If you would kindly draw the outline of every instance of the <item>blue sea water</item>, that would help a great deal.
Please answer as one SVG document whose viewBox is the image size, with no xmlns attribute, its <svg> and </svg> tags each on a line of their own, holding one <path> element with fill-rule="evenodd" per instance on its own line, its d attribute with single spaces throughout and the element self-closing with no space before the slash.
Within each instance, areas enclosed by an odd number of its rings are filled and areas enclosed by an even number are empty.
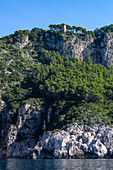
<svg viewBox="0 0 113 170">
<path fill-rule="evenodd" d="M 113 159 L 41 159 L 37 160 L 25 159 L 0 159 L 0 170 L 113 170 Z"/>
</svg>

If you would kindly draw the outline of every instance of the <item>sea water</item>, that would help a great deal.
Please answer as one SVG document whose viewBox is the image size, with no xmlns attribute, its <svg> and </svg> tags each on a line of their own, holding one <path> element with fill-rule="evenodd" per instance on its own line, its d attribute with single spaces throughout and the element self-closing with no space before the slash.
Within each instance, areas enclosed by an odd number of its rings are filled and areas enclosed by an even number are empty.
<svg viewBox="0 0 113 170">
<path fill-rule="evenodd" d="M 113 170 L 113 159 L 41 159 L 37 160 L 27 159 L 0 159 L 0 170 Z"/>
</svg>

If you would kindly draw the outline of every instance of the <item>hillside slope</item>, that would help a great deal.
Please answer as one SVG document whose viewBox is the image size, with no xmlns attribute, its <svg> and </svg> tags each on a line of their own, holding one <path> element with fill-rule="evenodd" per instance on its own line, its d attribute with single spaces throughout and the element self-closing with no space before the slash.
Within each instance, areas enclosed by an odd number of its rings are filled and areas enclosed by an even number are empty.
<svg viewBox="0 0 113 170">
<path fill-rule="evenodd" d="M 41 29 L 35 28 L 30 31 L 26 30 L 17 31 L 13 34 L 0 39 L 0 99 L 0 139 L 1 145 L 0 149 L 1 157 L 32 157 L 31 154 L 33 154 L 32 150 L 45 131 L 50 131 L 63 129 L 75 123 L 89 125 L 112 125 L 113 121 L 113 78 L 112 55 L 112 31 L 101 35 L 101 36 L 95 33 L 95 37 L 88 33 L 74 33 L 70 31 L 66 33 L 52 30 L 48 31 Z M 22 153 L 19 148 L 24 148 Z M 27 149 L 31 147 L 31 150 Z"/>
</svg>

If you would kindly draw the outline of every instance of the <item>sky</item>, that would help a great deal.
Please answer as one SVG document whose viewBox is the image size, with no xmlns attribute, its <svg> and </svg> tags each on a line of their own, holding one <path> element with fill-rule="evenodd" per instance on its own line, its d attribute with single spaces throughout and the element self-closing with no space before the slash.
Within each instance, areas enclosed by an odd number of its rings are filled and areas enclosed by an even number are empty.
<svg viewBox="0 0 113 170">
<path fill-rule="evenodd" d="M 26 29 L 30 30 L 35 27 L 42 28 L 47 30 L 49 25 L 52 24 L 59 24 L 63 23 L 67 24 L 71 26 L 80 26 L 87 29 L 88 30 L 92 30 L 92 32 L 95 28 L 99 28 L 108 25 L 113 24 L 113 0 L 0 0 L 0 37 L 14 33 L 17 30 L 22 30 Z"/>
</svg>

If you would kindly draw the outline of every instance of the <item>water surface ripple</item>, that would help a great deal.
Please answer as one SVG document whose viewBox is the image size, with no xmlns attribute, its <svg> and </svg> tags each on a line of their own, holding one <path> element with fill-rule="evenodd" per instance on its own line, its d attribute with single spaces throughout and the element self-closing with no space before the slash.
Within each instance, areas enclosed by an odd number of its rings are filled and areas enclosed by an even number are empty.
<svg viewBox="0 0 113 170">
<path fill-rule="evenodd" d="M 0 170 L 113 170 L 113 159 L 41 159 L 37 160 L 25 159 L 0 159 Z"/>
</svg>

